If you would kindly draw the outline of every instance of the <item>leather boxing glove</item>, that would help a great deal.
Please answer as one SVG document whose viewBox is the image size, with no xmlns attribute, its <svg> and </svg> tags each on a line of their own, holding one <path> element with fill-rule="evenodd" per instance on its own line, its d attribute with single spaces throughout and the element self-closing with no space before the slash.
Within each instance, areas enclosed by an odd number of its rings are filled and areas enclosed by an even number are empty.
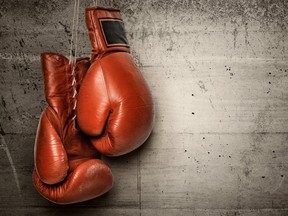
<svg viewBox="0 0 288 216">
<path fill-rule="evenodd" d="M 90 65 L 89 59 L 82 58 L 76 61 L 75 70 L 72 71 L 73 64 L 69 64 L 69 60 L 64 56 L 58 54 L 48 53 L 41 54 L 41 58 L 45 87 L 45 95 L 48 106 L 42 113 L 38 127 L 36 136 L 34 154 L 34 160 L 35 168 L 33 174 L 33 181 L 36 188 L 42 196 L 51 201 L 60 204 L 67 204 L 79 202 L 91 199 L 99 196 L 105 193 L 112 187 L 113 177 L 110 169 L 104 162 L 100 160 L 100 154 L 95 149 L 88 138 L 78 129 L 75 120 L 76 93 L 80 83 L 87 70 Z"/>
<path fill-rule="evenodd" d="M 130 49 L 125 34 L 123 22 L 121 18 L 120 11 L 115 9 L 108 9 L 100 7 L 86 8 L 86 23 L 89 31 L 89 35 L 92 45 L 92 63 L 80 87 L 77 108 L 77 119 L 79 126 L 83 132 L 90 136 L 93 144 L 98 151 L 107 156 L 118 156 L 132 151 L 144 143 L 150 134 L 153 126 L 154 118 L 154 107 L 151 93 L 147 84 L 141 73 L 130 54 Z"/>
</svg>

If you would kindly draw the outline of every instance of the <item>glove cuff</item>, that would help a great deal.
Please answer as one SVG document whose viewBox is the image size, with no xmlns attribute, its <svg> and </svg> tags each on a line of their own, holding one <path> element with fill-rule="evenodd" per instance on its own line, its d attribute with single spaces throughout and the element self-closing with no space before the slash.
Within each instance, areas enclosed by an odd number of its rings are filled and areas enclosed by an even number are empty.
<svg viewBox="0 0 288 216">
<path fill-rule="evenodd" d="M 96 7 L 86 8 L 86 22 L 89 33 L 90 40 L 92 45 L 92 60 L 96 58 L 98 55 L 102 55 L 108 52 L 119 51 L 130 52 L 128 41 L 126 35 L 123 21 L 120 12 L 120 10 L 111 8 Z"/>
</svg>

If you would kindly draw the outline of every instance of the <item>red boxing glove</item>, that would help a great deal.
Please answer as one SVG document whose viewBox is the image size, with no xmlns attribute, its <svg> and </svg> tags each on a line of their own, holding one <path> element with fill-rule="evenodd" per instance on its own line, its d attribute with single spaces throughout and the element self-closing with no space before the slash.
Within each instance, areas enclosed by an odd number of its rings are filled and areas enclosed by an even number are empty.
<svg viewBox="0 0 288 216">
<path fill-rule="evenodd" d="M 51 201 L 60 204 L 67 204 L 79 202 L 91 199 L 100 196 L 109 190 L 112 186 L 113 177 L 110 169 L 104 162 L 100 160 L 100 154 L 95 149 L 88 138 L 80 131 L 76 128 L 74 111 L 76 105 L 76 101 L 75 97 L 81 81 L 90 65 L 89 59 L 82 58 L 77 60 L 74 72 L 72 74 L 72 65 L 65 56 L 51 53 L 44 53 L 41 56 L 45 87 L 45 95 L 48 106 L 42 113 L 38 127 L 35 143 L 34 156 L 35 169 L 33 173 L 33 181 L 36 188 L 42 196 Z"/>
<path fill-rule="evenodd" d="M 151 93 L 147 84 L 141 73 L 130 54 L 130 49 L 126 37 L 123 22 L 121 18 L 120 11 L 115 9 L 108 9 L 100 7 L 86 8 L 86 21 L 92 46 L 92 63 L 82 83 L 79 93 L 77 109 L 77 120 L 82 131 L 91 137 L 91 140 L 96 149 L 103 154 L 109 156 L 118 156 L 132 151 L 142 145 L 151 133 L 154 121 L 154 107 Z"/>
</svg>

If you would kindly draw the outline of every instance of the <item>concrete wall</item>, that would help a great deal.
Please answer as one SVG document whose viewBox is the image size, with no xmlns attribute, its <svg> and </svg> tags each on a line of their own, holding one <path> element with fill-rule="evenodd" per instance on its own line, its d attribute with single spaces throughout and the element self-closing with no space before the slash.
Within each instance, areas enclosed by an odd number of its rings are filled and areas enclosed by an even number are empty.
<svg viewBox="0 0 288 216">
<path fill-rule="evenodd" d="M 0 211 L 2 215 L 118 215 L 269 215 L 288 215 L 288 51 L 288 2 L 284 0 L 192 0 L 104 1 L 98 0 L 99 5 L 116 7 L 121 9 L 133 55 L 149 84 L 155 98 L 157 117 L 153 133 L 145 145 L 131 154 L 117 158 L 106 158 L 112 169 L 115 179 L 114 188 L 107 194 L 97 199 L 71 206 L 58 206 L 43 199 L 33 187 L 31 177 L 33 166 L 33 148 L 36 129 L 41 111 L 46 107 L 39 57 L 40 52 L 51 51 L 69 55 L 69 44 L 73 11 L 73 1 L 38 1 L 3 0 L 0 4 L 0 129 L 1 136 L 0 157 Z M 90 54 L 90 46 L 84 21 L 84 8 L 92 5 L 92 1 L 81 1 L 79 26 L 79 53 L 84 56 Z"/>
</svg>

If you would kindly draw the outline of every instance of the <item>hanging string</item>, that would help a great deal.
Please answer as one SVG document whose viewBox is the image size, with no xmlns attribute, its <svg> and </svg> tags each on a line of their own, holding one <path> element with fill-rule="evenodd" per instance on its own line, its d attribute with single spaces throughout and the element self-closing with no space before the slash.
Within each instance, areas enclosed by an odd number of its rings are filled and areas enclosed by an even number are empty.
<svg viewBox="0 0 288 216">
<path fill-rule="evenodd" d="M 70 50 L 69 63 L 76 63 L 78 48 L 78 30 L 79 18 L 80 0 L 74 0 L 73 18 L 72 23 L 72 30 L 71 39 Z M 93 0 L 94 5 L 97 6 L 98 4 L 98 0 Z M 72 73 L 73 74 L 74 72 L 74 68 L 73 66 Z M 74 49 L 74 56 L 73 53 L 73 47 Z"/>
<path fill-rule="evenodd" d="M 72 109 L 73 109 L 74 113 L 73 114 L 72 121 L 74 121 L 76 117 L 75 108 L 76 110 L 77 98 L 76 100 L 77 91 L 76 87 L 77 85 L 76 80 L 74 75 L 75 71 L 77 58 L 78 46 L 78 32 L 79 16 L 80 0 L 74 0 L 74 7 L 73 14 L 72 27 L 71 42 L 70 49 L 69 64 L 73 65 L 72 66 L 72 69 L 71 74 L 73 78 L 72 83 L 72 85 L 74 92 L 72 97 L 74 101 L 74 105 Z M 74 50 L 74 57 L 73 54 L 73 48 Z"/>
<path fill-rule="evenodd" d="M 73 62 L 72 61 L 73 51 L 74 39 L 75 23 L 75 18 L 77 7 L 77 0 L 75 0 L 74 3 L 73 17 L 72 24 L 72 28 L 71 32 L 72 30 L 71 39 L 70 48 L 69 63 Z"/>
<path fill-rule="evenodd" d="M 71 62 L 76 63 L 77 56 L 78 46 L 78 30 L 79 18 L 79 14 L 80 0 L 77 0 L 77 4 L 76 17 L 76 26 L 75 39 L 75 43 L 74 48 L 75 46 L 75 51 L 74 60 Z"/>
</svg>

